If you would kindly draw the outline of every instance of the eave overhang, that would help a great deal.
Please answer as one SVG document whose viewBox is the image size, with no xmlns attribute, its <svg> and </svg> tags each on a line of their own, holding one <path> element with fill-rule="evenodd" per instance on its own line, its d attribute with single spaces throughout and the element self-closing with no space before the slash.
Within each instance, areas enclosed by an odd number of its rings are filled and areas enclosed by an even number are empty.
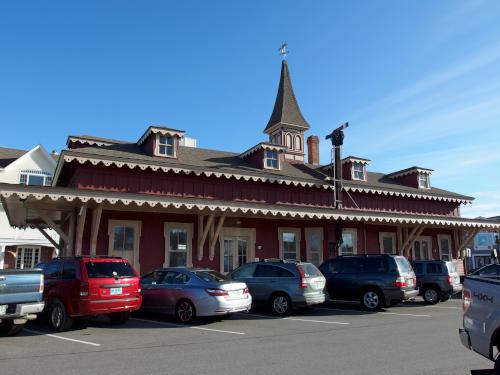
<svg viewBox="0 0 500 375">
<path fill-rule="evenodd" d="M 1 183 L 0 188 L 0 197 L 7 213 L 11 226 L 24 227 L 33 225 L 34 216 L 30 216 L 30 207 L 35 207 L 39 210 L 47 210 L 53 214 L 71 210 L 84 204 L 93 205 L 103 204 L 104 209 L 117 209 L 149 211 L 166 210 L 186 210 L 227 213 L 227 214 L 256 216 L 272 218 L 280 218 L 342 220 L 375 224 L 416 225 L 425 225 L 435 227 L 462 228 L 462 229 L 473 228 L 487 230 L 500 230 L 500 222 L 493 220 L 424 215 L 352 210 L 338 210 L 326 207 L 322 207 L 287 205 L 272 205 L 256 203 L 202 199 L 180 198 L 167 196 L 111 192 L 68 188 L 29 186 Z"/>
</svg>

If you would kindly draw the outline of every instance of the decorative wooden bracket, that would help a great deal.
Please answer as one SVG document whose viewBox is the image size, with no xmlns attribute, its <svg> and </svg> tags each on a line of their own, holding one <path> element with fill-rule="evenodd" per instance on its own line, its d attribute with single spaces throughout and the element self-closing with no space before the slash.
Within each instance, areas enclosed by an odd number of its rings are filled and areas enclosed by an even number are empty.
<svg viewBox="0 0 500 375">
<path fill-rule="evenodd" d="M 82 247 L 82 241 L 84 228 L 86 219 L 87 207 L 87 203 L 85 203 L 81 206 L 77 219 L 76 236 L 75 255 L 77 256 L 81 255 Z"/>
<path fill-rule="evenodd" d="M 208 218 L 207 222 L 205 226 L 203 226 L 203 219 L 204 218 L 199 216 L 198 223 L 199 230 L 198 231 L 198 261 L 201 261 L 203 258 L 203 248 L 211 226 L 214 218 L 214 214 L 210 214 Z M 201 239 L 200 236 L 200 232 L 201 234 Z"/>
<path fill-rule="evenodd" d="M 414 227 L 408 236 L 401 249 L 401 254 L 406 257 L 408 257 L 409 251 L 413 242 L 423 231 L 425 229 L 423 225 L 419 225 L 415 227 Z"/>
<path fill-rule="evenodd" d="M 219 237 L 220 232 L 222 228 L 226 217 L 226 213 L 223 213 L 221 217 L 220 217 L 216 227 L 215 232 L 211 239 L 210 243 L 210 247 L 209 258 L 212 261 L 214 259 L 215 247 L 217 241 Z"/>
<path fill-rule="evenodd" d="M 38 224 L 34 224 L 35 228 L 49 241 L 52 245 L 62 253 L 64 251 L 64 247 L 61 246 Z"/>
<path fill-rule="evenodd" d="M 100 204 L 95 208 L 93 209 L 92 214 L 92 220 L 91 237 L 90 254 L 92 257 L 96 257 L 97 239 L 100 223 L 102 212 L 102 204 Z"/>
<path fill-rule="evenodd" d="M 65 244 L 69 244 L 70 243 L 70 239 L 68 236 L 61 227 L 57 224 L 49 217 L 42 211 L 34 209 L 33 209 L 38 216 L 52 229 L 58 234 L 65 243 Z"/>
</svg>

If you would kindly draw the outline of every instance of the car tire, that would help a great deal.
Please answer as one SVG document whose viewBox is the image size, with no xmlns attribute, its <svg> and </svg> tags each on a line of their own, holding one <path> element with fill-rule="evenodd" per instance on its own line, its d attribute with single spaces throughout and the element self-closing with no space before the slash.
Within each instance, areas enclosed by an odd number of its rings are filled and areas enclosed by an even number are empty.
<svg viewBox="0 0 500 375">
<path fill-rule="evenodd" d="M 49 312 L 49 326 L 51 330 L 60 332 L 69 330 L 73 323 L 73 318 L 69 317 L 63 303 L 59 301 L 55 301 L 51 306 Z"/>
<path fill-rule="evenodd" d="M 175 315 L 177 320 L 182 323 L 189 323 L 193 322 L 196 318 L 196 312 L 195 307 L 192 302 L 186 299 L 183 299 L 178 302 L 175 309 Z"/>
<path fill-rule="evenodd" d="M 23 328 L 25 324 L 24 323 L 20 324 L 14 324 L 14 320 L 5 320 L 1 322 L 0 323 L 0 335 L 7 336 L 12 336 L 18 334 Z"/>
<path fill-rule="evenodd" d="M 372 311 L 376 311 L 381 309 L 384 303 L 384 301 L 383 296 L 381 292 L 375 289 L 368 289 L 364 291 L 363 290 L 361 297 L 361 303 L 363 307 L 367 310 Z"/>
<path fill-rule="evenodd" d="M 437 288 L 433 287 L 428 287 L 424 289 L 423 294 L 423 298 L 425 302 L 426 303 L 430 305 L 434 305 L 438 303 L 440 301 L 441 297 L 440 292 Z"/>
<path fill-rule="evenodd" d="M 116 325 L 120 325 L 124 324 L 129 320 L 130 316 L 130 312 L 126 311 L 127 312 L 122 312 L 112 313 L 108 315 L 108 316 L 110 320 L 111 324 Z"/>
<path fill-rule="evenodd" d="M 496 375 L 500 375 L 500 354 L 497 354 L 494 364 L 494 374 Z"/>
<path fill-rule="evenodd" d="M 287 316 L 291 314 L 292 310 L 292 304 L 291 300 L 287 294 L 283 293 L 276 293 L 272 295 L 270 302 L 270 306 L 273 313 L 278 316 Z"/>
</svg>

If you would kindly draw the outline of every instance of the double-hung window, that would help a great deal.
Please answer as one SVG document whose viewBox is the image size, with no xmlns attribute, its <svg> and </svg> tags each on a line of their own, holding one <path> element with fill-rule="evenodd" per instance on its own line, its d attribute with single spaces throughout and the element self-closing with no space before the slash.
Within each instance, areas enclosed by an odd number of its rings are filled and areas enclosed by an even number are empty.
<svg viewBox="0 0 500 375">
<path fill-rule="evenodd" d="M 301 228 L 279 228 L 278 233 L 279 231 L 280 254 L 280 257 L 285 260 L 300 260 L 300 250 L 301 232 Z"/>
<path fill-rule="evenodd" d="M 164 156 L 174 157 L 175 156 L 175 152 L 174 137 L 171 136 L 161 135 L 158 138 L 158 154 Z"/>
<path fill-rule="evenodd" d="M 164 267 L 188 267 L 192 266 L 192 247 L 193 225 L 189 223 L 175 223 L 169 222 L 164 224 L 165 248 L 165 256 Z"/>
<path fill-rule="evenodd" d="M 441 260 L 445 261 L 449 261 L 452 259 L 451 248 L 451 236 L 449 235 L 438 235 L 438 242 Z"/>
<path fill-rule="evenodd" d="M 48 186 L 52 184 L 52 175 L 49 173 L 40 171 L 32 170 L 21 170 L 19 177 L 19 183 L 24 185 L 43 186 Z"/>
<path fill-rule="evenodd" d="M 40 251 L 41 253 L 40 247 L 18 247 L 16 257 L 16 268 L 20 269 L 33 268 L 40 262 Z"/>
<path fill-rule="evenodd" d="M 430 188 L 429 176 L 428 174 L 420 173 L 418 176 L 418 184 L 419 188 L 423 188 L 428 189 Z"/>
<path fill-rule="evenodd" d="M 357 253 L 357 233 L 356 229 L 343 229 L 342 234 L 342 244 L 339 250 L 339 254 L 337 255 L 353 255 Z"/>
<path fill-rule="evenodd" d="M 279 169 L 279 167 L 278 152 L 275 150 L 266 150 L 265 153 L 265 164 L 266 168 L 273 169 Z"/>
<path fill-rule="evenodd" d="M 391 232 L 382 232 L 380 233 L 379 234 L 379 240 L 380 250 L 382 254 L 395 254 L 396 252 L 396 234 Z"/>
<path fill-rule="evenodd" d="M 365 165 L 361 163 L 357 162 L 356 162 L 352 164 L 353 178 L 353 179 L 358 180 L 365 180 Z"/>
</svg>

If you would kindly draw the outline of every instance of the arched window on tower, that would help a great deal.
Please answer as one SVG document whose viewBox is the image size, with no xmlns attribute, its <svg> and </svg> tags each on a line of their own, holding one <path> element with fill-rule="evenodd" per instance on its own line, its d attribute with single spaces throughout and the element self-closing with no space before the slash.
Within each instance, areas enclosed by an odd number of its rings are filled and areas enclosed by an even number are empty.
<svg viewBox="0 0 500 375">
<path fill-rule="evenodd" d="M 301 151 L 302 149 L 302 144 L 301 137 L 298 135 L 296 135 L 295 138 L 295 149 Z"/>
<path fill-rule="evenodd" d="M 285 136 L 285 146 L 291 149 L 292 147 L 292 137 L 291 135 L 287 133 Z"/>
</svg>

